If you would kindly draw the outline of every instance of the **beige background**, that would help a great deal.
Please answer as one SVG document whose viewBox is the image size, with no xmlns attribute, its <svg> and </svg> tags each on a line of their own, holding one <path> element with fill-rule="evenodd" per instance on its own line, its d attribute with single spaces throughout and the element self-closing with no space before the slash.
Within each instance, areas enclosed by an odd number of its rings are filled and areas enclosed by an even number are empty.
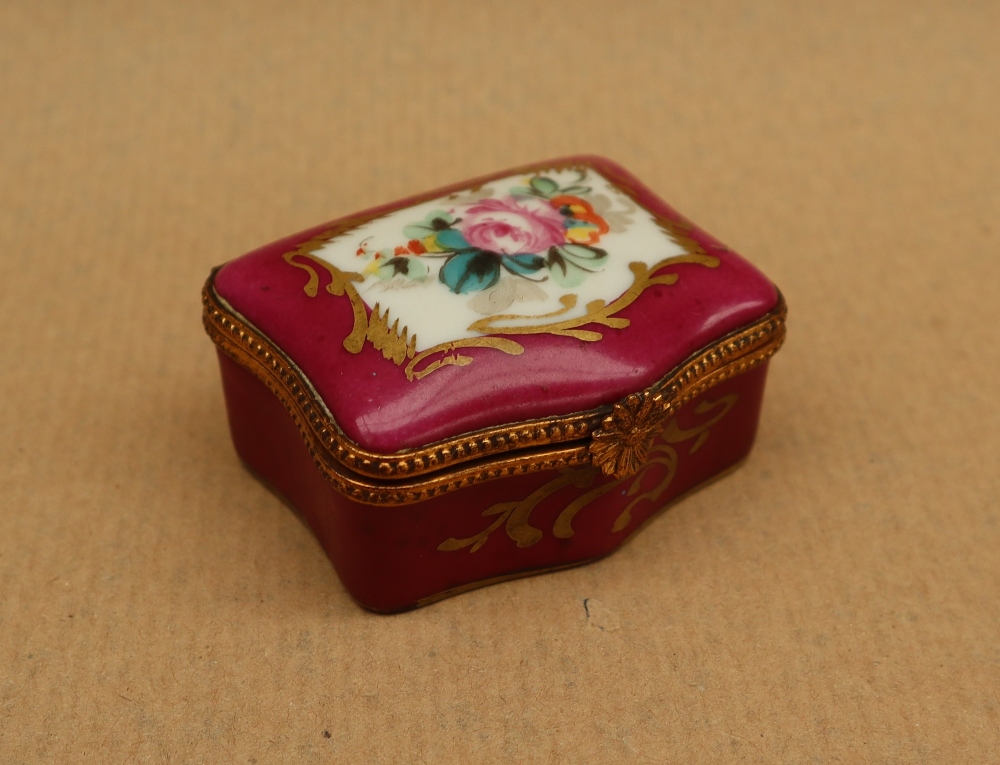
<svg viewBox="0 0 1000 765">
<path fill-rule="evenodd" d="M 1000 7 L 995 3 L 454 2 L 8 3 L 0 4 L 0 546 L 0 762 L 440 763 L 444 762 L 979 763 L 1000 760 L 1000 433 L 998 323 L 1000 319 Z M 758 447 L 743 469 L 669 510 L 615 556 L 585 568 L 481 590 L 404 616 L 376 617 L 352 604 L 305 527 L 241 468 L 229 444 L 212 347 L 200 328 L 199 287 L 211 266 L 287 233 L 383 201 L 514 164 L 580 150 L 604 153 L 631 167 L 680 210 L 760 265 L 785 291 L 791 310 L 789 342 L 774 364 Z"/>
</svg>

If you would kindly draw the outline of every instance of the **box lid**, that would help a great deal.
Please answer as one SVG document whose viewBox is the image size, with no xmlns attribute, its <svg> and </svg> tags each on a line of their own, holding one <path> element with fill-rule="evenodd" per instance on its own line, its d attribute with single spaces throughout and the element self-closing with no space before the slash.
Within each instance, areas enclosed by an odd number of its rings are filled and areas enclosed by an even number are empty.
<svg viewBox="0 0 1000 765">
<path fill-rule="evenodd" d="M 342 218 L 276 242 L 227 263 L 212 274 L 204 292 L 206 328 L 222 350 L 250 369 L 299 412 L 306 437 L 329 465 L 391 483 L 489 457 L 586 440 L 612 415 L 630 427 L 650 409 L 661 419 L 694 384 L 772 354 L 783 337 L 783 303 L 774 285 L 745 260 L 682 218 L 621 166 L 600 157 L 579 156 L 537 163 L 451 186 Z M 591 444 L 567 446 L 565 464 L 602 460 L 601 432 Z M 624 473 L 620 451 L 603 456 L 605 472 Z"/>
</svg>

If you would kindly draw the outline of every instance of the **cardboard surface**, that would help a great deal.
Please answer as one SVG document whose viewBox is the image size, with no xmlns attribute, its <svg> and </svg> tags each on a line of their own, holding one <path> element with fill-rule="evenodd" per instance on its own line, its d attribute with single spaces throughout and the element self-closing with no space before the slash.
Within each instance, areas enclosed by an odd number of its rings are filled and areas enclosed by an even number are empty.
<svg viewBox="0 0 1000 765">
<path fill-rule="evenodd" d="M 976 763 L 1000 760 L 1000 346 L 1000 199 L 998 6 L 990 3 L 573 3 L 235 3 L 200 6 L 4 2 L 0 8 L 0 336 L 7 361 L 0 372 L 0 761 L 193 763 L 448 762 Z M 584 568 L 488 588 L 401 617 L 372 616 L 350 602 L 316 543 L 295 516 L 242 469 L 229 443 L 213 350 L 199 323 L 199 287 L 211 266 L 289 232 L 405 194 L 533 159 L 579 151 L 603 152 L 631 168 L 681 211 L 753 260 L 782 287 L 790 305 L 789 342 L 774 363 L 757 450 L 742 469 L 669 510 L 612 558 Z"/>
</svg>

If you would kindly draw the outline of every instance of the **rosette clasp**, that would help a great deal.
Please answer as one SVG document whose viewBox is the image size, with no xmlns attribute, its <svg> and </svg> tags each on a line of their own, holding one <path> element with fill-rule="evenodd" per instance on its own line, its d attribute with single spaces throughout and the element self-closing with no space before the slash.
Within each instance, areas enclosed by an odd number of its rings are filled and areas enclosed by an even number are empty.
<svg viewBox="0 0 1000 765">
<path fill-rule="evenodd" d="M 644 464 L 653 441 L 662 428 L 665 420 L 672 410 L 672 405 L 665 403 L 661 393 L 653 394 L 644 392 L 632 394 L 614 405 L 611 413 L 604 418 L 599 429 L 594 432 L 589 448 L 593 464 L 601 469 L 604 474 L 620 479 L 636 474 Z"/>
</svg>

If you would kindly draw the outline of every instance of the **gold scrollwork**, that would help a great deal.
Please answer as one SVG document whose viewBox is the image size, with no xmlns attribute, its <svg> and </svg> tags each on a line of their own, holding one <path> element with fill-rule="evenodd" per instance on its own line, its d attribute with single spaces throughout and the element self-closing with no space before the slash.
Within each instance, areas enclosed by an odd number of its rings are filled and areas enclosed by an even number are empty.
<svg viewBox="0 0 1000 765">
<path fill-rule="evenodd" d="M 327 292 L 335 296 L 347 295 L 352 308 L 354 321 L 353 331 L 342 341 L 345 349 L 352 353 L 359 353 L 364 343 L 368 329 L 368 318 L 364 303 L 354 286 L 354 282 L 363 282 L 363 276 L 353 272 L 345 272 L 322 260 L 311 255 L 310 250 L 318 247 L 325 239 L 321 235 L 301 244 L 295 250 L 284 254 L 283 259 L 294 267 L 304 270 L 309 274 L 309 278 L 303 290 L 309 297 L 314 297 L 318 294 L 319 277 L 317 271 L 310 263 L 323 267 L 329 274 L 331 279 L 326 288 Z M 296 262 L 295 257 L 304 257 L 311 263 Z"/>
<path fill-rule="evenodd" d="M 667 424 L 662 433 L 663 443 L 656 443 L 650 448 L 645 462 L 635 474 L 601 484 L 573 500 L 560 511 L 553 524 L 552 535 L 565 540 L 574 536 L 573 521 L 579 512 L 599 498 L 628 484 L 625 495 L 633 498 L 618 515 L 611 528 L 612 533 L 622 532 L 629 525 L 633 509 L 641 502 L 658 500 L 674 480 L 679 464 L 678 452 L 670 444 L 678 444 L 697 438 L 688 453 L 693 453 L 704 444 L 713 426 L 726 416 L 738 400 L 738 394 L 729 394 L 713 401 L 703 401 L 693 410 L 697 415 L 719 410 L 710 419 L 692 428 L 681 429 L 674 418 Z M 536 544 L 544 537 L 543 532 L 529 523 L 530 515 L 542 501 L 567 486 L 583 489 L 590 487 L 602 471 L 591 467 L 561 470 L 559 475 L 537 489 L 521 501 L 495 503 L 482 513 L 483 517 L 497 516 L 496 520 L 476 535 L 466 538 L 448 538 L 436 548 L 441 551 L 454 551 L 467 548 L 474 552 L 481 548 L 496 529 L 505 524 L 508 537 L 521 549 Z M 640 493 L 645 477 L 655 467 L 664 468 L 664 474 L 653 488 Z"/>
<path fill-rule="evenodd" d="M 585 324 L 598 324 L 617 329 L 629 327 L 630 320 L 614 316 L 632 303 L 648 288 L 655 285 L 673 285 L 680 277 L 675 273 L 655 275 L 658 271 L 669 266 L 690 263 L 716 268 L 720 262 L 717 258 L 702 254 L 688 254 L 662 260 L 651 267 L 641 261 L 634 261 L 629 264 L 634 280 L 630 288 L 620 297 L 608 304 L 601 300 L 594 300 L 586 306 L 587 313 L 583 316 L 558 322 L 525 326 L 505 324 L 501 322 L 529 319 L 544 319 L 564 314 L 576 306 L 577 295 L 564 295 L 560 300 L 564 308 L 551 313 L 536 315 L 502 314 L 486 317 L 472 323 L 468 330 L 480 332 L 500 332 L 506 334 L 533 334 L 544 333 L 570 337 L 589 342 L 602 340 L 602 334 L 596 331 L 576 329 Z"/>
<path fill-rule="evenodd" d="M 514 341 L 497 337 L 487 337 L 483 338 L 472 338 L 454 341 L 437 345 L 414 356 L 404 370 L 408 380 L 419 379 L 446 365 L 464 366 L 473 362 L 472 357 L 452 352 L 460 348 L 478 347 L 491 348 L 512 355 L 520 355 L 524 350 L 523 346 Z M 416 369 L 417 364 L 429 357 L 438 353 L 450 354 L 430 363 L 424 368 L 420 370 Z"/>
<path fill-rule="evenodd" d="M 344 348 L 351 353 L 360 353 L 366 340 L 389 360 L 400 366 L 407 361 L 404 371 L 408 380 L 419 379 L 445 366 L 452 365 L 463 366 L 473 362 L 471 357 L 452 352 L 460 348 L 486 347 L 512 355 L 520 355 L 524 349 L 519 343 L 503 338 L 489 337 L 464 339 L 437 345 L 420 353 L 416 352 L 417 335 L 410 335 L 407 325 L 400 329 L 398 317 L 390 324 L 389 309 L 382 310 L 380 304 L 376 303 L 370 316 L 354 284 L 364 280 L 363 276 L 355 272 L 345 272 L 311 253 L 332 238 L 329 231 L 301 244 L 294 250 L 283 255 L 284 261 L 309 273 L 309 278 L 303 289 L 308 296 L 314 297 L 318 294 L 319 276 L 314 265 L 319 266 L 331 276 L 326 291 L 335 296 L 347 296 L 351 304 L 354 320 L 353 330 L 343 341 Z M 421 369 L 417 368 L 418 364 L 436 354 L 447 354 Z"/>
<path fill-rule="evenodd" d="M 445 366 L 464 366 L 473 362 L 472 357 L 453 352 L 461 348 L 488 348 L 512 355 L 523 354 L 523 346 L 512 340 L 496 337 L 467 338 L 440 344 L 416 353 L 417 335 L 410 335 L 408 327 L 399 328 L 399 319 L 389 323 L 389 311 L 376 304 L 369 317 L 365 304 L 354 285 L 365 278 L 356 272 L 345 272 L 310 253 L 328 239 L 328 235 L 321 235 L 301 244 L 294 250 L 282 255 L 286 262 L 310 275 L 302 290 L 310 297 L 317 296 L 320 280 L 316 265 L 331 276 L 325 291 L 335 296 L 347 296 L 352 307 L 354 322 L 352 331 L 343 341 L 344 349 L 358 354 L 367 340 L 388 359 L 399 365 L 407 361 L 404 371 L 408 380 L 417 380 Z M 560 300 L 563 308 L 547 314 L 537 315 L 500 314 L 479 320 L 468 326 L 470 331 L 509 334 L 549 334 L 571 337 L 588 342 L 600 341 L 603 336 L 600 332 L 577 328 L 587 324 L 598 324 L 617 329 L 628 327 L 631 321 L 614 315 L 632 303 L 651 285 L 673 285 L 679 278 L 676 273 L 654 275 L 660 269 L 684 263 L 697 263 L 710 268 L 718 267 L 719 259 L 706 255 L 685 255 L 664 260 L 650 267 L 640 262 L 632 262 L 629 266 L 634 276 L 633 285 L 621 296 L 607 305 L 602 299 L 589 302 L 585 316 L 557 322 L 524 326 L 498 324 L 505 321 L 549 318 L 565 314 L 576 305 L 577 295 L 564 295 Z M 421 369 L 416 368 L 422 361 L 437 354 L 445 354 Z"/>
<path fill-rule="evenodd" d="M 736 403 L 738 399 L 738 394 L 729 394 L 715 401 L 703 401 L 693 410 L 697 414 L 705 414 L 715 409 L 719 410 L 712 418 L 691 429 L 680 429 L 675 420 L 670 421 L 664 430 L 663 437 L 666 442 L 675 444 L 687 441 L 698 436 L 688 453 L 693 454 L 703 445 L 710 435 L 710 428 L 724 417 Z"/>
<path fill-rule="evenodd" d="M 439 545 L 438 550 L 451 551 L 469 547 L 471 552 L 475 552 L 483 545 L 494 530 L 506 522 L 506 534 L 521 548 L 536 544 L 543 536 L 543 532 L 527 522 L 531 513 L 539 503 L 552 494 L 570 484 L 582 489 L 593 481 L 596 470 L 563 470 L 559 476 L 537 489 L 524 499 L 519 501 L 496 503 L 483 512 L 483 517 L 498 515 L 497 519 L 480 533 L 465 539 L 450 538 Z"/>
</svg>

